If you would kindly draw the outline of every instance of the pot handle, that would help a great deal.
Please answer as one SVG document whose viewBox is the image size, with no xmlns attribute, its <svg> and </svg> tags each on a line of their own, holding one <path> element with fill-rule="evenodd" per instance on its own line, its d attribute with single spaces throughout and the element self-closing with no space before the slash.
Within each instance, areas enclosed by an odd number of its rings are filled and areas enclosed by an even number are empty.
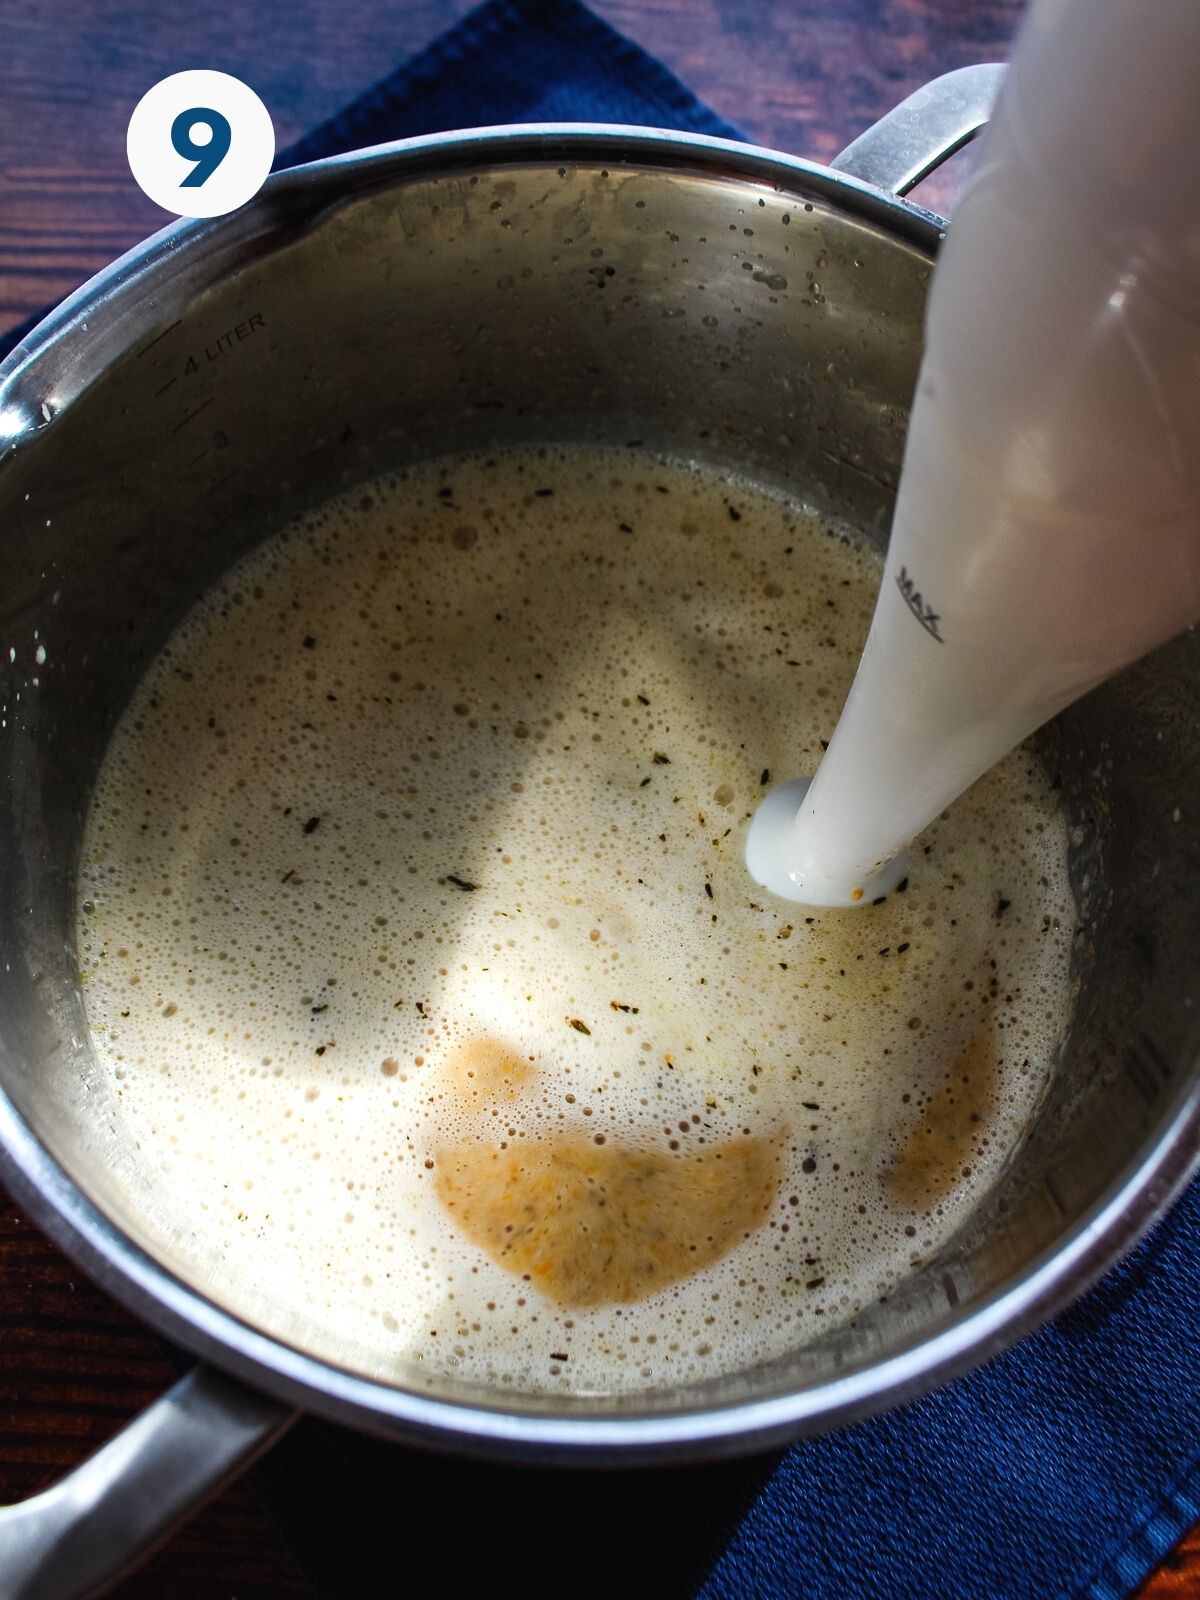
<svg viewBox="0 0 1200 1600">
<path fill-rule="evenodd" d="M 286 1431 L 298 1413 L 208 1366 L 198 1365 L 87 1461 L 47 1490 L 19 1504 L 0 1508 L 0 1600 L 77 1600 L 104 1593 L 198 1508 Z"/>
<path fill-rule="evenodd" d="M 908 96 L 849 145 L 829 165 L 895 196 L 902 196 L 979 133 L 988 120 L 1006 70 L 1002 64 L 978 64 L 957 69 L 937 78 Z"/>
</svg>

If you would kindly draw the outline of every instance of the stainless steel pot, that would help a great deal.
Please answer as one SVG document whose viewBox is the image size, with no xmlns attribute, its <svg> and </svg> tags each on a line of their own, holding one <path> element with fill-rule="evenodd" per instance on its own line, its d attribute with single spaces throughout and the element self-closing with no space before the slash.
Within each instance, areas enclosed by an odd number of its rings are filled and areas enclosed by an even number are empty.
<svg viewBox="0 0 1200 1600">
<path fill-rule="evenodd" d="M 576 1402 L 382 1381 L 317 1358 L 295 1337 L 255 1328 L 179 1272 L 147 1178 L 113 1127 L 89 1048 L 72 947 L 74 874 L 88 792 L 113 724 L 143 670 L 198 591 L 267 530 L 355 479 L 451 448 L 534 440 L 630 441 L 727 464 L 796 489 L 885 540 L 919 354 L 924 298 L 943 222 L 898 197 L 981 125 L 1000 69 L 978 67 L 931 84 L 826 168 L 721 141 L 608 127 L 508 128 L 390 145 L 282 174 L 231 218 L 170 227 L 75 294 L 0 369 L 0 1131 L 3 1178 L 50 1234 L 104 1286 L 206 1362 L 65 1484 L 0 1516 L 0 1590 L 23 1597 L 88 1592 L 267 1445 L 301 1407 L 390 1436 L 482 1451 L 593 1462 L 733 1451 L 829 1428 L 909 1398 L 994 1353 L 1077 1294 L 1144 1230 L 1189 1176 L 1200 1126 L 1200 849 L 1190 806 L 1200 787 L 1198 640 L 1186 636 L 1063 715 L 1039 740 L 1073 819 L 1071 862 L 1079 914 L 1074 1019 L 1034 1128 L 966 1229 L 884 1303 L 785 1358 L 694 1387 Z"/>
</svg>

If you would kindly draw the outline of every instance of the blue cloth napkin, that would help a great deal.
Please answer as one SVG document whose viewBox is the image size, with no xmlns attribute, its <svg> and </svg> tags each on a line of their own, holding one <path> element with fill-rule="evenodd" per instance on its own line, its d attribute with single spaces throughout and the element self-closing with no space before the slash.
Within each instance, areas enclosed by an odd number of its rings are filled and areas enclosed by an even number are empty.
<svg viewBox="0 0 1200 1600">
<path fill-rule="evenodd" d="M 528 1596 L 629 1594 L 695 1600 L 785 1600 L 838 1595 L 839 1600 L 1117 1600 L 1131 1591 L 1200 1514 L 1200 1185 L 1196 1183 L 1148 1239 L 1095 1289 L 1056 1321 L 970 1376 L 892 1414 L 779 1453 L 732 1463 L 588 1474 L 442 1460 L 312 1421 L 302 1422 L 256 1472 L 256 1483 L 320 1592 L 358 1597 L 367 1571 L 394 1573 L 396 1583 L 433 1580 L 444 1595 L 484 1593 L 507 1580 Z M 465 126 L 541 120 L 613 120 L 739 137 L 665 69 L 573 0 L 491 0 L 352 105 L 280 155 L 281 166 L 384 140 Z"/>
</svg>

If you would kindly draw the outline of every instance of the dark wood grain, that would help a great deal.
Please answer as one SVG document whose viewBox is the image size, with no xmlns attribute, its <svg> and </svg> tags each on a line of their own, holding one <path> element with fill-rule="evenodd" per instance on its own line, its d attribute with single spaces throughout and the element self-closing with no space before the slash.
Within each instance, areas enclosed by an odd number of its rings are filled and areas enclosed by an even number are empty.
<svg viewBox="0 0 1200 1600">
<path fill-rule="evenodd" d="M 238 6 L 197 6 L 190 0 L 0 0 L 0 328 L 8 327 L 66 292 L 164 222 L 164 216 L 133 184 L 125 161 L 125 128 L 133 106 L 146 88 L 170 72 L 201 65 L 231 72 L 254 85 L 271 109 L 280 146 L 329 115 L 471 8 L 466 0 L 411 0 L 385 6 L 374 0 L 242 0 Z M 594 9 L 667 63 L 710 105 L 765 145 L 825 161 L 896 101 L 937 73 L 975 61 L 1004 59 L 1020 10 L 1016 0 L 596 0 Z M 175 1371 L 159 1340 L 85 1279 L 0 1192 L 0 1501 L 14 1500 L 45 1486 L 104 1441 L 173 1380 Z M 214 1502 L 118 1592 L 127 1600 L 299 1600 L 311 1591 L 249 1489 L 238 1485 Z M 1140 1600 L 1199 1600 L 1200 1528 L 1186 1538 L 1140 1591 Z M 950 210 L 955 181 L 935 179 L 927 203 Z"/>
<path fill-rule="evenodd" d="M 178 1373 L 159 1340 L 75 1269 L 0 1189 L 0 1504 L 15 1501 L 42 1490 L 99 1447 L 173 1382 Z M 116 1592 L 125 1600 L 226 1600 L 311 1600 L 311 1590 L 249 1488 L 239 1483 L 212 1503 Z"/>
</svg>

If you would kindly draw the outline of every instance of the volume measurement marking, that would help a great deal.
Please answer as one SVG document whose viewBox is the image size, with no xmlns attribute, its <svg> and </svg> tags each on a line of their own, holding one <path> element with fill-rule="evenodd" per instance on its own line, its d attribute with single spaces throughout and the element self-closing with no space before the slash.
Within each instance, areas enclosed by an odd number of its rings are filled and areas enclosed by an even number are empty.
<svg viewBox="0 0 1200 1600">
<path fill-rule="evenodd" d="M 938 628 L 940 617 L 925 600 L 921 592 L 916 589 L 914 581 L 907 572 L 906 568 L 902 566 L 896 579 L 896 583 L 907 605 L 923 628 L 938 642 L 945 642 Z"/>
</svg>

